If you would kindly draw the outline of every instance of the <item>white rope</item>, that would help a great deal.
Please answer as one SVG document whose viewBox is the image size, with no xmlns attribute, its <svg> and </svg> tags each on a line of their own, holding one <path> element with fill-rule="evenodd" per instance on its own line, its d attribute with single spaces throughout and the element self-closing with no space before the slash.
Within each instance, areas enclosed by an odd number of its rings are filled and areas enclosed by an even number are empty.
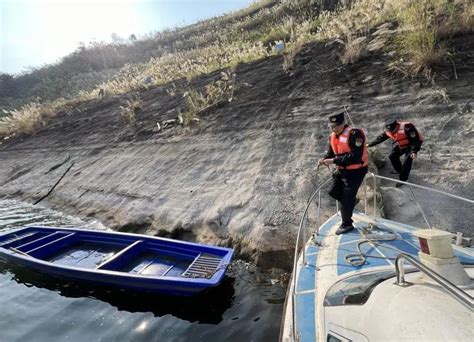
<svg viewBox="0 0 474 342">
<path fill-rule="evenodd" d="M 381 246 L 388 249 L 394 250 L 400 253 L 406 252 L 395 248 L 381 244 L 379 241 L 392 241 L 397 240 L 398 234 L 392 231 L 391 233 L 382 235 L 373 233 L 367 233 L 366 228 L 370 228 L 368 229 L 371 230 L 375 227 L 380 229 L 379 227 L 370 225 L 369 227 L 362 228 L 363 231 L 362 234 L 365 240 L 358 242 L 356 247 L 358 252 L 350 254 L 345 256 L 345 260 L 353 266 L 357 267 L 365 264 L 368 258 L 384 259 L 389 260 L 395 260 L 395 257 L 380 256 L 376 256 L 364 254 L 361 250 L 361 245 L 366 243 L 370 243 L 376 246 Z"/>
</svg>

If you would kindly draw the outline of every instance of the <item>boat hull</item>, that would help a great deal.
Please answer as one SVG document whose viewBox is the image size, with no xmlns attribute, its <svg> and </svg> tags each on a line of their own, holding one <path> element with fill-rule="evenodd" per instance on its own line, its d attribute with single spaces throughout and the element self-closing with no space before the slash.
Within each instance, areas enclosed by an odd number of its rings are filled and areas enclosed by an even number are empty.
<svg viewBox="0 0 474 342">
<path fill-rule="evenodd" d="M 193 243 L 134 234 L 74 229 L 42 227 L 27 227 L 0 234 L 0 258 L 4 260 L 41 273 L 70 280 L 139 291 L 185 296 L 189 296 L 218 285 L 224 276 L 227 266 L 231 261 L 233 249 L 209 246 Z"/>
</svg>

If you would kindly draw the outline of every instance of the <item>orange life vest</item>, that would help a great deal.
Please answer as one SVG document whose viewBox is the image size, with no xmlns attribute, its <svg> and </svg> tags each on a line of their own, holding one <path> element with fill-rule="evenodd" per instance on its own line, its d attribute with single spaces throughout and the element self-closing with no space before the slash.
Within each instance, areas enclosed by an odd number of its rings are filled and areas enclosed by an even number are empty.
<svg viewBox="0 0 474 342">
<path fill-rule="evenodd" d="M 405 126 L 408 124 L 412 124 L 409 122 L 399 122 L 398 126 L 394 134 L 391 131 L 387 131 L 386 133 L 388 137 L 392 139 L 400 148 L 401 149 L 408 147 L 410 143 L 405 131 Z M 423 138 L 420 132 L 417 130 L 418 135 L 420 140 L 423 141 Z"/>
<path fill-rule="evenodd" d="M 333 131 L 330 137 L 330 144 L 334 153 L 337 155 L 339 155 L 352 152 L 349 142 L 350 132 L 355 129 L 348 126 L 344 130 L 338 137 Z M 367 149 L 365 141 L 365 134 L 363 130 L 359 129 L 361 131 L 364 138 L 362 159 L 360 163 L 353 164 L 346 166 L 338 166 L 339 169 L 347 169 L 351 170 L 360 168 L 368 166 L 368 156 Z"/>
</svg>

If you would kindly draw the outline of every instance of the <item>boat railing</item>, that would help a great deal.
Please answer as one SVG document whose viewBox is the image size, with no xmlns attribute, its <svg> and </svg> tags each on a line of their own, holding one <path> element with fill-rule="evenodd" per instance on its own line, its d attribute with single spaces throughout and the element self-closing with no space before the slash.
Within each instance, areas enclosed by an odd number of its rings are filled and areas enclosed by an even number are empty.
<svg viewBox="0 0 474 342">
<path fill-rule="evenodd" d="M 432 226 L 428 220 L 424 211 L 413 190 L 413 187 L 422 189 L 438 193 L 472 204 L 474 204 L 474 200 L 469 199 L 442 191 L 404 181 L 378 175 L 371 172 L 368 172 L 364 180 L 364 211 L 367 216 L 368 214 L 367 178 L 372 177 L 373 181 L 373 220 L 376 221 L 377 217 L 377 179 L 381 179 L 393 182 L 407 185 L 422 215 L 424 220 L 429 228 L 432 229 Z M 321 190 L 332 178 L 328 178 L 320 184 L 311 195 L 308 201 L 300 221 L 295 247 L 295 254 L 294 267 L 296 267 L 297 258 L 300 246 L 300 239 L 305 243 L 306 241 L 306 233 L 305 224 L 310 206 L 316 196 L 318 196 L 317 206 L 316 227 L 316 236 L 319 235 L 319 231 L 321 206 Z M 303 263 L 306 264 L 306 259 L 305 250 L 303 247 Z M 338 212 L 338 203 L 336 200 L 336 212 Z"/>
<path fill-rule="evenodd" d="M 467 292 L 457 286 L 439 274 L 417 260 L 417 259 L 410 255 L 405 253 L 400 253 L 395 260 L 396 276 L 397 279 L 395 284 L 402 286 L 408 286 L 412 284 L 405 281 L 404 260 L 405 260 L 425 274 L 437 283 L 442 287 L 453 297 L 472 310 L 474 307 L 474 297 L 470 296 Z"/>
<path fill-rule="evenodd" d="M 316 234 L 319 234 L 320 217 L 321 195 L 321 191 L 324 186 L 332 179 L 328 178 L 320 185 L 317 188 L 311 195 L 307 202 L 304 212 L 301 218 L 297 235 L 294 255 L 293 272 L 296 272 L 296 268 L 298 259 L 300 238 L 302 236 L 301 240 L 303 241 L 303 245 L 306 241 L 306 229 L 304 229 L 308 211 L 313 200 L 318 194 L 317 219 L 317 229 Z M 297 294 L 296 291 L 296 274 L 294 273 L 292 278 L 293 284 L 293 289 L 291 297 L 292 304 L 293 332 L 293 340 L 297 341 L 295 326 L 295 305 L 296 301 L 295 298 Z M 303 253 L 303 262 L 306 266 L 306 256 L 304 244 L 302 249 Z M 316 172 L 319 170 L 317 168 Z"/>
<path fill-rule="evenodd" d="M 377 184 L 377 179 L 381 179 L 393 182 L 402 184 L 407 185 L 420 211 L 425 222 L 430 229 L 432 229 L 432 226 L 428 220 L 426 215 L 420 203 L 416 197 L 414 192 L 413 187 L 426 190 L 444 195 L 453 198 L 472 204 L 474 204 L 474 200 L 469 199 L 442 191 L 424 186 L 419 185 L 408 182 L 395 179 L 378 175 L 376 175 L 372 172 L 368 172 L 364 180 L 365 186 L 365 214 L 367 214 L 367 181 L 368 177 L 372 177 L 373 181 L 373 194 L 374 192 L 373 201 L 373 217 L 374 221 L 376 220 L 377 208 L 377 193 L 376 188 Z"/>
<path fill-rule="evenodd" d="M 299 224 L 295 245 L 294 260 L 293 265 L 292 292 L 291 296 L 293 320 L 293 338 L 296 342 L 295 317 L 295 298 L 297 294 L 296 289 L 296 271 L 300 248 L 300 241 L 303 241 L 302 252 L 303 265 L 306 266 L 306 254 L 304 246 L 306 242 L 306 232 L 305 225 L 309 209 L 314 199 L 318 196 L 317 206 L 316 227 L 315 235 L 319 236 L 319 231 L 321 211 L 321 190 L 332 178 L 328 178 L 321 183 L 311 195 L 307 203 Z M 367 216 L 368 214 L 368 195 L 367 197 L 368 178 L 372 176 L 373 182 L 373 220 L 376 221 L 377 217 L 377 179 L 385 180 L 406 185 L 408 186 L 413 197 L 425 221 L 430 229 L 432 228 L 420 203 L 416 197 L 412 187 L 418 188 L 434 192 L 472 204 L 474 204 L 474 200 L 465 198 L 442 191 L 400 180 L 382 176 L 369 172 L 368 172 L 364 180 L 364 211 Z M 336 200 L 336 214 L 338 211 L 338 203 Z M 316 173 L 318 172 L 319 168 L 318 166 Z"/>
</svg>

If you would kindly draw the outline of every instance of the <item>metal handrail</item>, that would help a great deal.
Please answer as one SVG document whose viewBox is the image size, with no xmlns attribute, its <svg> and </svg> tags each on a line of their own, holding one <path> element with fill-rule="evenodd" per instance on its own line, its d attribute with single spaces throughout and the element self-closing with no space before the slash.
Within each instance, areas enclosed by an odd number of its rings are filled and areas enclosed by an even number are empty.
<svg viewBox="0 0 474 342">
<path fill-rule="evenodd" d="M 404 181 L 399 180 L 392 178 L 376 175 L 372 172 L 368 172 L 367 175 L 371 175 L 377 178 L 383 179 L 395 182 L 404 184 L 423 189 L 449 196 L 450 197 L 458 199 L 469 203 L 474 204 L 474 200 L 469 199 L 459 196 L 445 192 L 440 190 L 434 189 L 427 187 Z"/>
<path fill-rule="evenodd" d="M 370 176 L 373 177 L 374 183 L 373 188 L 374 186 L 374 206 L 373 210 L 374 220 L 376 220 L 376 199 L 377 195 L 376 188 L 376 180 L 377 178 L 408 185 L 411 193 L 421 213 L 424 220 L 427 224 L 430 229 L 432 229 L 432 227 L 428 220 L 426 215 L 424 211 L 416 197 L 413 191 L 412 187 L 420 188 L 426 190 L 438 193 L 469 203 L 474 204 L 474 200 L 472 200 L 455 195 L 439 190 L 415 184 L 408 182 L 395 179 L 387 177 L 376 175 L 372 172 L 368 172 L 366 176 Z"/>
<path fill-rule="evenodd" d="M 295 251 L 294 256 L 293 271 L 296 272 L 297 261 L 298 259 L 299 243 L 302 230 L 304 235 L 305 230 L 302 228 L 305 224 L 308 211 L 311 204 L 313 200 L 319 192 L 318 211 L 318 225 L 316 233 L 318 236 L 319 232 L 319 228 L 320 218 L 319 219 L 320 211 L 320 197 L 321 190 L 332 178 L 328 178 L 313 192 L 308 201 L 303 215 L 300 221 L 296 241 Z M 295 319 L 295 307 L 296 285 L 296 274 L 294 274 L 293 279 L 292 303 L 293 329 L 293 339 L 296 340 Z M 306 265 L 306 255 L 304 245 L 303 248 L 303 264 Z M 305 237 L 303 240 L 305 241 Z"/>
<path fill-rule="evenodd" d="M 407 261 L 436 282 L 442 287 L 453 297 L 457 300 L 471 309 L 474 309 L 474 297 L 471 296 L 466 292 L 439 274 L 430 268 L 426 266 L 410 255 L 405 253 L 400 253 L 397 257 L 395 261 L 395 265 L 396 273 L 397 280 L 395 284 L 401 286 L 406 286 L 411 284 L 405 281 L 404 274 L 404 269 L 403 265 L 405 260 Z"/>
<path fill-rule="evenodd" d="M 320 194 L 322 187 L 323 187 L 332 179 L 330 178 L 329 178 L 323 182 L 311 196 L 308 202 L 303 215 L 300 221 L 300 222 L 297 239 L 297 246 L 299 245 L 298 241 L 299 237 L 299 234 L 302 229 L 303 233 L 303 241 L 305 241 L 305 229 L 303 229 L 305 225 L 306 220 L 308 211 L 311 204 L 315 196 L 319 193 L 319 197 L 320 199 Z M 306 264 L 306 259 L 305 250 L 303 247 L 303 263 Z M 320 200 L 318 203 L 318 217 L 317 219 L 319 223 L 320 217 L 319 219 L 320 209 Z M 319 226 L 317 226 L 316 235 L 319 235 Z M 297 257 L 296 253 L 295 252 L 295 257 Z"/>
<path fill-rule="evenodd" d="M 421 205 L 416 197 L 414 192 L 411 186 L 409 184 L 409 189 L 414 199 L 417 204 L 418 208 L 419 208 L 423 218 L 430 230 L 431 229 L 433 228 L 428 220 L 426 215 L 424 211 L 421 206 Z"/>
<path fill-rule="evenodd" d="M 294 340 L 296 340 L 295 315 L 296 279 L 296 269 L 299 253 L 300 237 L 306 220 L 308 210 L 315 196 L 319 193 L 318 210 L 317 208 L 318 216 L 318 225 L 316 235 L 319 235 L 320 214 L 321 192 L 322 187 L 326 185 L 332 178 L 328 178 L 313 192 L 308 201 L 299 226 L 295 246 L 293 269 L 294 275 L 292 280 L 293 284 L 293 288 L 291 296 L 292 300 L 292 307 L 293 323 L 292 332 Z M 376 175 L 372 172 L 368 172 L 364 180 L 365 188 L 365 193 L 364 204 L 365 214 L 367 214 L 367 176 L 371 176 L 373 178 L 374 206 L 373 211 L 374 221 L 376 221 L 377 195 L 376 187 L 377 183 L 377 178 L 408 185 L 425 221 L 430 228 L 432 228 L 426 217 L 424 212 L 411 187 L 415 187 L 435 192 L 463 201 L 474 204 L 474 200 L 468 199 L 439 190 L 430 188 L 404 181 L 382 176 Z M 304 245 L 303 248 L 303 264 L 306 265 L 306 255 Z M 304 235 L 302 240 L 306 240 Z M 449 281 L 443 278 L 447 282 L 451 284 Z"/>
</svg>

